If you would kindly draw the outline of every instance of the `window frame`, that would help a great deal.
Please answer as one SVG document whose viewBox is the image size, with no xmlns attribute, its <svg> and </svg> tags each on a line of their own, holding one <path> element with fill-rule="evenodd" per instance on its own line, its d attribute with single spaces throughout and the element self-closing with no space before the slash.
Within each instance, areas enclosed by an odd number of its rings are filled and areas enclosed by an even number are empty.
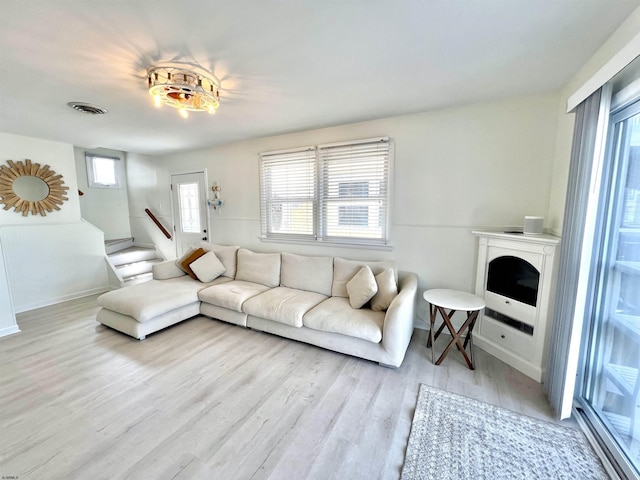
<svg viewBox="0 0 640 480">
<path fill-rule="evenodd" d="M 393 180 L 393 158 L 394 144 L 388 136 L 351 141 L 260 153 L 259 160 L 261 241 L 283 243 L 307 243 L 346 246 L 356 246 L 360 248 L 391 249 L 390 230 L 392 188 Z M 372 176 L 361 178 L 351 176 L 343 181 L 332 179 L 333 184 L 337 186 L 337 192 L 350 193 L 344 206 L 347 210 L 355 208 L 366 208 L 369 213 L 370 206 L 350 202 L 358 197 L 357 193 L 363 191 L 368 193 L 359 200 L 365 204 L 370 197 L 378 200 L 385 211 L 374 216 L 379 219 L 375 224 L 380 227 L 380 235 L 375 237 L 355 236 L 346 235 L 340 236 L 329 236 L 328 231 L 328 202 L 325 181 L 332 176 L 322 170 L 326 167 L 321 150 L 337 147 L 356 148 L 365 144 L 373 145 L 377 143 L 385 146 L 381 155 L 384 162 L 378 175 L 382 177 L 378 180 Z M 306 184 L 313 191 L 312 200 L 313 231 L 311 234 L 279 233 L 274 232 L 268 214 L 268 207 L 273 196 L 269 189 L 269 183 L 265 169 L 266 161 L 302 152 L 312 152 L 315 166 L 314 185 Z M 372 194 L 371 182 L 380 182 L 379 195 Z M 334 223 L 341 221 L 343 210 L 339 204 L 336 209 L 338 216 L 333 219 Z M 356 230 L 365 226 L 359 221 L 351 224 Z M 365 189 L 352 186 L 360 183 L 367 185 Z M 375 217 L 367 213 L 367 226 L 371 227 L 368 221 Z M 353 185 L 348 187 L 340 184 Z"/>
<path fill-rule="evenodd" d="M 85 152 L 85 158 L 87 174 L 88 188 L 115 189 L 119 189 L 120 187 L 119 163 L 116 163 L 122 160 L 119 157 L 89 153 Z M 96 175 L 95 160 L 98 159 L 113 160 L 113 167 L 115 182 L 114 184 L 107 184 L 96 181 Z"/>
</svg>

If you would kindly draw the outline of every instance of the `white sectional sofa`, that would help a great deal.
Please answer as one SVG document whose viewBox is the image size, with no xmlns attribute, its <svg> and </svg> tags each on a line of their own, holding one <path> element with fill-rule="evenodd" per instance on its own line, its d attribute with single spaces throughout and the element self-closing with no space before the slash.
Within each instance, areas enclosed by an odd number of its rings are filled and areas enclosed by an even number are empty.
<svg viewBox="0 0 640 480">
<path fill-rule="evenodd" d="M 177 261 L 168 261 L 154 266 L 153 281 L 105 293 L 97 299 L 101 308 L 97 315 L 98 322 L 141 340 L 149 334 L 199 314 L 241 326 L 278 335 L 395 367 L 401 366 L 412 334 L 416 301 L 417 277 L 414 273 L 397 271 L 393 262 L 367 262 L 346 260 L 338 257 L 314 257 L 283 253 L 258 253 L 234 246 L 220 246 L 202 242 L 194 260 L 187 255 Z"/>
</svg>

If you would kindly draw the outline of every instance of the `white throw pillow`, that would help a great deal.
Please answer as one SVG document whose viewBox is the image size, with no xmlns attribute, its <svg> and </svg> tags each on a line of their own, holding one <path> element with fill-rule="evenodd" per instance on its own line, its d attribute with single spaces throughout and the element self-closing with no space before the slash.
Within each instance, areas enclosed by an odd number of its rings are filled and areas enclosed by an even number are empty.
<svg viewBox="0 0 640 480">
<path fill-rule="evenodd" d="M 353 278 L 347 283 L 346 287 L 349 298 L 349 301 L 352 308 L 358 309 L 365 305 L 376 293 L 378 288 L 377 287 L 376 281 L 371 269 L 369 266 L 363 266 Z"/>
<path fill-rule="evenodd" d="M 371 300 L 371 309 L 375 311 L 384 311 L 388 309 L 391 303 L 397 294 L 397 286 L 395 278 L 395 273 L 392 268 L 388 268 L 374 277 L 377 285 L 378 291 Z"/>
<path fill-rule="evenodd" d="M 212 281 L 221 275 L 225 272 L 225 268 L 215 252 L 211 251 L 200 257 L 189 265 L 190 268 L 201 282 L 207 283 Z"/>
<path fill-rule="evenodd" d="M 387 268 L 394 268 L 395 273 L 395 262 L 391 261 L 353 261 L 335 257 L 334 260 L 334 272 L 331 296 L 348 297 L 346 289 L 346 285 L 360 269 L 363 265 L 368 265 L 371 269 L 374 275 L 378 274 Z M 396 279 L 397 281 L 397 272 Z"/>
</svg>

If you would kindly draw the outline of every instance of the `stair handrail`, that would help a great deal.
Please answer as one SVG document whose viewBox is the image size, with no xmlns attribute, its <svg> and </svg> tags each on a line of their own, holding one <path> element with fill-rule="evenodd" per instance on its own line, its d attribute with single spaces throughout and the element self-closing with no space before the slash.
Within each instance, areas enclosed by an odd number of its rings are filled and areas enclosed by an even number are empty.
<svg viewBox="0 0 640 480">
<path fill-rule="evenodd" d="M 151 211 L 147 208 L 145 208 L 145 212 L 151 219 L 165 236 L 168 240 L 172 238 L 171 234 L 167 230 L 159 221 Z"/>
</svg>

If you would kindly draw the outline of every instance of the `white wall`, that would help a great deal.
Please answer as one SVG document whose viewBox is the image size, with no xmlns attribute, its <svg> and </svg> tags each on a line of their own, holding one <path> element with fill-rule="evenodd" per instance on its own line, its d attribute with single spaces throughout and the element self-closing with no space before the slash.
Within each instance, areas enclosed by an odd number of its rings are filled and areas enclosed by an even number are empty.
<svg viewBox="0 0 640 480">
<path fill-rule="evenodd" d="M 640 30 L 640 7 L 628 18 L 574 76 L 561 91 L 558 106 L 558 124 L 556 145 L 554 159 L 554 167 L 547 224 L 555 234 L 561 235 L 568 179 L 568 175 L 573 134 L 574 120 L 574 113 L 566 113 L 567 99 L 596 74 L 621 51 L 631 44 L 637 44 Z"/>
<path fill-rule="evenodd" d="M 6 264 L 13 303 L 16 313 L 105 291 L 109 289 L 104 251 L 104 237 L 101 231 L 87 222 L 77 222 L 72 224 L 25 226 L 12 225 L 0 228 L 0 238 L 6 253 Z"/>
<path fill-rule="evenodd" d="M 5 261 L 1 241 L 0 242 L 0 337 L 19 332 L 14 312 L 7 274 L 5 266 Z"/>
<path fill-rule="evenodd" d="M 476 228 L 496 228 L 522 226 L 524 215 L 545 215 L 548 210 L 553 165 L 558 95 L 538 95 L 311 131 L 239 142 L 207 149 L 166 156 L 160 161 L 139 156 L 129 156 L 130 204 L 138 210 L 149 204 L 161 211 L 163 218 L 170 220 L 168 181 L 170 174 L 207 169 L 210 183 L 217 181 L 221 186 L 225 205 L 218 213 L 210 209 L 211 241 L 223 244 L 236 244 L 257 250 L 284 250 L 306 254 L 342 256 L 357 259 L 394 259 L 401 270 L 415 271 L 419 276 L 421 288 L 447 287 L 473 291 L 477 240 L 470 232 Z M 258 152 L 314 144 L 388 135 L 395 141 L 395 161 L 391 219 L 392 251 L 307 245 L 263 243 L 260 238 Z M 140 179 L 134 184 L 133 175 L 139 175 Z"/>
<path fill-rule="evenodd" d="M 81 220 L 73 145 L 26 137 L 0 133 L 0 161 L 30 159 L 35 162 L 50 165 L 51 169 L 62 175 L 65 183 L 69 188 L 67 201 L 60 206 L 61 210 L 48 213 L 46 217 L 38 215 L 23 216 L 12 211 L 0 210 L 0 237 L 6 261 L 7 276 L 14 308 L 18 312 L 79 297 L 108 289 L 106 263 L 104 256 L 104 237 L 101 231 Z"/>
<path fill-rule="evenodd" d="M 125 153 L 102 148 L 88 150 L 83 148 L 75 147 L 74 151 L 78 188 L 85 194 L 79 197 L 82 218 L 93 224 L 104 232 L 105 241 L 122 238 L 127 238 L 131 236 L 127 190 L 127 184 L 125 162 Z M 88 180 L 85 153 L 90 153 L 112 157 L 121 159 L 117 164 L 119 183 L 119 188 L 90 188 Z"/>
<path fill-rule="evenodd" d="M 175 247 L 172 241 L 167 239 L 147 215 L 144 209 L 149 208 L 167 230 L 171 232 L 173 223 L 172 219 L 170 185 L 170 176 L 162 158 L 139 154 L 129 153 L 127 157 L 127 169 L 130 221 L 132 235 L 136 244 L 156 246 L 165 258 L 175 258 Z"/>
</svg>

